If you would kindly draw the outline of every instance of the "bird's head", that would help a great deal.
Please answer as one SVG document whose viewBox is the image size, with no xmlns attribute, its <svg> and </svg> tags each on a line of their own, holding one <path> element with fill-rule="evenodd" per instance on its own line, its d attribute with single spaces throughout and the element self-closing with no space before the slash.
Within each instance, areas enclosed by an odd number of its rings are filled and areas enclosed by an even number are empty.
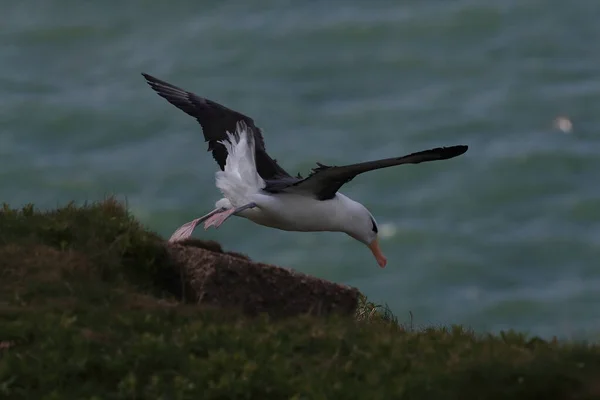
<svg viewBox="0 0 600 400">
<path fill-rule="evenodd" d="M 369 211 L 363 206 L 357 203 L 358 207 L 353 207 L 351 212 L 350 223 L 346 232 L 350 236 L 366 245 L 370 250 L 376 259 L 378 264 L 381 268 L 385 268 L 387 261 L 379 246 L 378 235 L 379 229 L 376 221 Z"/>
</svg>

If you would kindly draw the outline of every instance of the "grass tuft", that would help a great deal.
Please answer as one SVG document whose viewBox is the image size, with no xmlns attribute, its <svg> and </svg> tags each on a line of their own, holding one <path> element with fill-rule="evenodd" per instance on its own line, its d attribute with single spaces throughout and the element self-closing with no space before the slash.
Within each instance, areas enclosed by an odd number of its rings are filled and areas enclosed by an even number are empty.
<svg viewBox="0 0 600 400">
<path fill-rule="evenodd" d="M 156 234 L 146 229 L 128 213 L 124 207 L 112 197 L 102 202 L 89 204 L 78 207 L 73 203 L 59 209 L 48 211 L 36 211 L 31 203 L 20 209 L 12 209 L 4 203 L 0 217 L 0 245 L 23 249 L 23 253 L 35 253 L 35 257 L 29 257 L 31 264 L 18 265 L 12 264 L 15 269 L 26 268 L 40 262 L 32 260 L 48 257 L 63 257 L 66 253 L 73 257 L 77 257 L 81 264 L 76 268 L 91 268 L 103 281 L 116 283 L 127 282 L 145 290 L 162 290 L 160 279 L 169 273 L 167 254 L 162 239 Z M 77 263 L 73 260 L 67 264 L 73 266 Z"/>
</svg>

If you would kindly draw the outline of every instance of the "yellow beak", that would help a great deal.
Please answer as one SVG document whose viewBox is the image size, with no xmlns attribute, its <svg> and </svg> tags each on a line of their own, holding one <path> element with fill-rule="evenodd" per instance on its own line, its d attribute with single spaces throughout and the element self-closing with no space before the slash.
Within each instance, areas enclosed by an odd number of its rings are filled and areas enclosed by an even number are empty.
<svg viewBox="0 0 600 400">
<path fill-rule="evenodd" d="M 386 257 L 383 254 L 379 246 L 378 240 L 376 237 L 368 246 L 371 251 L 376 259 L 378 263 L 378 264 L 381 268 L 385 268 L 387 261 Z"/>
</svg>

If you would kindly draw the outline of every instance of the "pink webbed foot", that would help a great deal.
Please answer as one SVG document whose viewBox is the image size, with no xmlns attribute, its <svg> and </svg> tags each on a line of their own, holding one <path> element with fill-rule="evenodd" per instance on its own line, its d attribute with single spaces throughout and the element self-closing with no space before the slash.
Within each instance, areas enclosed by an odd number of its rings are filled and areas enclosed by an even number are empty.
<svg viewBox="0 0 600 400">
<path fill-rule="evenodd" d="M 169 240 L 169 242 L 177 242 L 186 239 L 191 236 L 197 225 L 201 222 L 201 218 L 198 218 L 183 225 L 176 230 L 172 235 Z"/>
<path fill-rule="evenodd" d="M 216 214 L 207 219 L 204 223 L 204 229 L 206 230 L 213 225 L 216 229 L 217 228 L 226 220 L 237 211 L 237 210 L 233 208 Z"/>
<path fill-rule="evenodd" d="M 218 213 L 223 211 L 223 209 L 216 209 L 201 217 L 188 222 L 177 229 L 168 240 L 170 242 L 176 242 L 184 240 L 190 237 L 197 226 L 197 225 Z"/>
</svg>

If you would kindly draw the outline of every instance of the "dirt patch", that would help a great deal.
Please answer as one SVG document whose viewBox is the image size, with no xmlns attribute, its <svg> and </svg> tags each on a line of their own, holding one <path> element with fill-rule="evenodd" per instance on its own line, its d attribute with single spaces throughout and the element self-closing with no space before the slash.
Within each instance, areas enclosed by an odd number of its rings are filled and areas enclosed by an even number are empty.
<svg viewBox="0 0 600 400">
<path fill-rule="evenodd" d="M 325 315 L 333 312 L 351 315 L 355 312 L 358 303 L 359 293 L 357 289 L 310 276 L 288 269 L 272 265 L 254 262 L 239 253 L 224 253 L 221 247 L 208 244 L 201 245 L 198 240 L 191 244 L 168 244 L 167 248 L 176 268 L 181 270 L 182 289 L 186 300 L 203 304 L 240 308 L 250 315 L 265 312 L 274 317 L 284 317 L 301 314 Z"/>
</svg>

